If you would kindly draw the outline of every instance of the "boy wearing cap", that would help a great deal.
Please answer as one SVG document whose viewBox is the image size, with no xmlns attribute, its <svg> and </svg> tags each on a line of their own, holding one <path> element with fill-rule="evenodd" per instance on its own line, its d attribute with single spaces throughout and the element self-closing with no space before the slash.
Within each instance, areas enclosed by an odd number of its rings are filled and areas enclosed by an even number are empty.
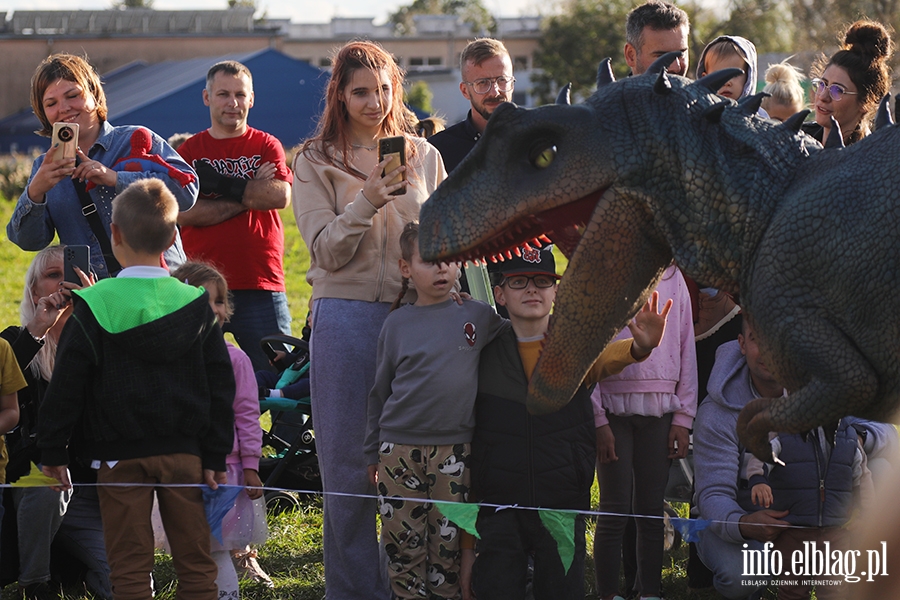
<svg viewBox="0 0 900 600">
<path fill-rule="evenodd" d="M 472 445 L 471 500 L 485 504 L 585 511 L 590 509 L 590 493 L 596 456 L 596 439 L 590 393 L 591 384 L 647 357 L 661 341 L 671 301 L 658 313 L 658 294 L 654 294 L 629 327 L 634 338 L 611 343 L 599 357 L 569 404 L 553 414 L 532 417 L 525 407 L 528 383 L 541 351 L 559 278 L 552 253 L 547 249 L 527 251 L 501 265 L 502 280 L 494 289 L 496 303 L 507 308 L 512 326 L 484 348 L 480 357 L 478 391 L 475 407 L 475 429 Z M 476 563 L 474 550 L 464 548 L 461 575 L 464 598 L 476 597 L 524 597 L 529 555 L 534 559 L 533 590 L 535 598 L 584 598 L 585 525 L 583 515 L 577 515 L 574 524 L 574 556 L 568 571 L 564 565 L 556 542 L 543 522 L 545 511 L 511 509 L 499 510 L 488 505 L 480 510 L 476 526 L 479 536 Z"/>
</svg>

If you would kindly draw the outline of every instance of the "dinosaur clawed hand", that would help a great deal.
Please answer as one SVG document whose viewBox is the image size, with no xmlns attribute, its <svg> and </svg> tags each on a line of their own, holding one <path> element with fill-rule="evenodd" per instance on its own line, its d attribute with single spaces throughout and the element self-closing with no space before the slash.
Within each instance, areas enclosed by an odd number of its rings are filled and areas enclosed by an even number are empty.
<svg viewBox="0 0 900 600">
<path fill-rule="evenodd" d="M 742 410 L 739 415 L 736 427 L 740 443 L 763 462 L 772 462 L 772 451 L 769 441 L 769 432 L 773 430 L 773 424 L 769 408 L 773 398 L 758 398 L 748 403 Z"/>
</svg>

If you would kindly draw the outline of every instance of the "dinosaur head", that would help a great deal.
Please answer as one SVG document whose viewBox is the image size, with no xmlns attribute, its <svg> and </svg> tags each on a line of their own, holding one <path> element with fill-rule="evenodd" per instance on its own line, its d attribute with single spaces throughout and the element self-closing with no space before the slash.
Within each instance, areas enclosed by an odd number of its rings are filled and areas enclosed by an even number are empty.
<svg viewBox="0 0 900 600">
<path fill-rule="evenodd" d="M 691 171 L 686 161 L 710 159 L 716 163 L 723 146 L 744 147 L 711 130 L 718 121 L 739 120 L 757 109 L 726 101 L 721 110 L 712 107 L 721 101 L 713 92 L 736 73 L 721 71 L 696 82 L 666 74 L 663 67 L 614 83 L 606 65 L 598 76 L 598 90 L 582 105 L 559 104 L 524 110 L 509 103 L 496 108 L 480 141 L 423 206 L 420 215 L 420 253 L 425 260 L 502 259 L 523 245 L 566 240 L 561 249 L 572 256 L 559 288 L 553 319 L 539 363 L 530 383 L 528 406 L 534 414 L 556 410 L 569 401 L 600 352 L 646 301 L 674 254 L 719 251 L 684 243 L 685 249 L 673 249 L 671 232 L 679 228 L 706 228 L 709 221 L 739 221 L 728 213 L 731 190 L 714 177 L 691 181 L 681 173 Z M 716 199 L 715 214 L 690 213 L 685 198 L 699 189 L 704 197 Z M 663 56 L 661 64 L 670 64 L 675 56 Z M 723 116 L 724 108 L 736 109 Z"/>
</svg>

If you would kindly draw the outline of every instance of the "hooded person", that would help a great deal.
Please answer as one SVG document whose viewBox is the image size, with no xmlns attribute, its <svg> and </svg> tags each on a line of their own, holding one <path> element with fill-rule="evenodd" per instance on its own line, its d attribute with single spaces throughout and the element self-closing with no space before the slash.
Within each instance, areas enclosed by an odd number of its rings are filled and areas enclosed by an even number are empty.
<svg viewBox="0 0 900 600">
<path fill-rule="evenodd" d="M 698 79 L 716 71 L 728 68 L 739 68 L 744 71 L 743 75 L 736 76 L 727 82 L 718 90 L 717 94 L 736 100 L 756 93 L 758 73 L 756 48 L 752 42 L 740 36 L 723 35 L 716 38 L 706 46 L 700 55 L 696 74 Z"/>
</svg>

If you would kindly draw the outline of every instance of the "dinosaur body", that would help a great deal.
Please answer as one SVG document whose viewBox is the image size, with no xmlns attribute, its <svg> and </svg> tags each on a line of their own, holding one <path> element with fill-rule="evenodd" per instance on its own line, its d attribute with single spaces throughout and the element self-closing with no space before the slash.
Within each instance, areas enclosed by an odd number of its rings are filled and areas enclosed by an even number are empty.
<svg viewBox="0 0 900 600">
<path fill-rule="evenodd" d="M 895 292 L 900 274 L 900 250 L 894 240 L 900 221 L 900 127 L 888 126 L 849 148 L 826 149 L 799 131 L 799 121 L 780 124 L 756 117 L 756 102 L 723 102 L 701 83 L 662 73 L 606 83 L 581 106 L 555 105 L 528 110 L 505 104 L 496 110 L 475 149 L 421 209 L 420 250 L 424 260 L 491 256 L 546 233 L 552 238 L 578 224 L 585 227 L 560 286 L 553 322 L 531 384 L 528 407 L 536 413 L 557 409 L 568 401 L 595 358 L 645 301 L 672 260 L 699 283 L 739 294 L 771 369 L 790 392 L 787 398 L 757 400 L 746 409 L 739 424 L 742 441 L 761 458 L 770 458 L 768 431 L 801 432 L 849 414 L 885 421 L 897 406 L 900 376 L 900 300 Z"/>
</svg>

